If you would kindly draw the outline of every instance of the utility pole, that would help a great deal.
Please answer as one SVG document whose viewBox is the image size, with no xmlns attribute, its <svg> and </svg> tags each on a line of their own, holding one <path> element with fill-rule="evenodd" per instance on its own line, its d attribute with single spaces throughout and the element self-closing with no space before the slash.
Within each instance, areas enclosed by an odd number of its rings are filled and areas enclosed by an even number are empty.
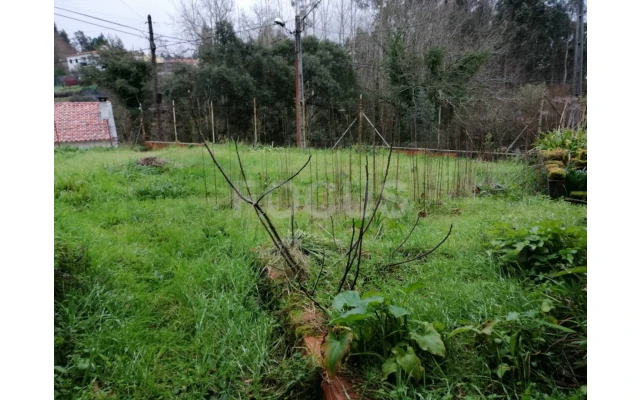
<svg viewBox="0 0 640 400">
<path fill-rule="evenodd" d="M 582 93 L 583 52 L 584 24 L 584 0 L 577 0 L 578 4 L 577 11 L 576 32 L 575 41 L 574 76 L 574 80 L 573 84 L 575 97 L 580 97 Z"/>
<path fill-rule="evenodd" d="M 296 142 L 298 148 L 304 148 L 304 123 L 303 119 L 304 111 L 304 102 L 303 79 L 302 56 L 301 36 L 302 28 L 302 22 L 299 13 L 295 18 L 295 45 L 296 59 L 295 63 L 296 81 Z"/>
<path fill-rule="evenodd" d="M 156 105 L 156 120 L 158 140 L 162 138 L 161 109 L 161 99 L 160 95 L 158 91 L 158 79 L 156 57 L 156 48 L 154 40 L 153 31 L 152 19 L 150 15 L 148 15 L 149 36 L 151 55 L 152 70 L 153 74 L 154 84 L 154 98 Z"/>
</svg>

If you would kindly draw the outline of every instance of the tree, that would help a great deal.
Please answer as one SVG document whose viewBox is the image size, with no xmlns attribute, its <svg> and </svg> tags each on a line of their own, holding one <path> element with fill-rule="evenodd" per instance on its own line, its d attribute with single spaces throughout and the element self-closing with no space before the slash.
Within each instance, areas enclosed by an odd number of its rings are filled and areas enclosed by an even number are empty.
<svg viewBox="0 0 640 400">
<path fill-rule="evenodd" d="M 126 52 L 121 41 L 113 39 L 110 46 L 108 42 L 98 50 L 97 65 L 92 65 L 81 68 L 81 78 L 86 82 L 109 90 L 114 93 L 118 100 L 130 110 L 137 110 L 140 103 L 151 104 L 148 87 L 151 81 L 151 65 L 143 60 L 138 59 L 131 53 Z"/>
<path fill-rule="evenodd" d="M 574 31 L 569 14 L 570 2 L 563 0 L 499 0 L 496 6 L 497 13 L 496 18 L 506 23 L 505 38 L 508 44 L 505 63 L 517 63 L 522 66 L 527 79 L 542 80 L 551 80 L 562 76 L 565 62 L 565 51 Z"/>
<path fill-rule="evenodd" d="M 98 37 L 94 38 L 89 37 L 85 35 L 83 31 L 78 31 L 74 33 L 74 39 L 73 44 L 76 49 L 80 52 L 85 52 L 98 50 L 101 46 L 105 46 L 109 44 L 107 38 L 101 33 Z"/>
</svg>

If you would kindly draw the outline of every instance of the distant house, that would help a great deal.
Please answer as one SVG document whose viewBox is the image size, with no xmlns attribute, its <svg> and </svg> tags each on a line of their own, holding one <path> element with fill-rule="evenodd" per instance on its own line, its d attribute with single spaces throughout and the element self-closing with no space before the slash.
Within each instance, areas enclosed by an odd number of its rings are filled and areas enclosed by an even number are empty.
<svg viewBox="0 0 640 400">
<path fill-rule="evenodd" d="M 84 148 L 97 146 L 110 147 L 117 147 L 117 133 L 111 103 L 107 101 L 101 101 L 99 102 L 68 102 L 54 103 L 54 144 L 57 146 L 71 146 Z"/>
<path fill-rule="evenodd" d="M 79 53 L 71 55 L 66 57 L 68 70 L 71 72 L 77 70 L 80 66 L 96 65 L 96 61 L 99 57 L 97 51 L 91 51 L 87 52 Z"/>
<path fill-rule="evenodd" d="M 174 70 L 177 66 L 182 65 L 189 65 L 196 66 L 200 63 L 198 59 L 176 58 L 168 58 L 163 60 L 161 64 L 159 63 L 160 74 L 167 74 Z"/>
</svg>

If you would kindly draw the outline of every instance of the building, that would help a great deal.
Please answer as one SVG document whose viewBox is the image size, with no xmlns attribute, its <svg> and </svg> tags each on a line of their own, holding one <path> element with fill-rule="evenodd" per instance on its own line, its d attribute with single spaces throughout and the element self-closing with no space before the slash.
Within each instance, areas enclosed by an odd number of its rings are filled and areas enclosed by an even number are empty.
<svg viewBox="0 0 640 400">
<path fill-rule="evenodd" d="M 168 58 L 163 60 L 161 64 L 159 62 L 159 68 L 160 72 L 159 73 L 163 75 L 168 74 L 173 71 L 177 67 L 181 65 L 188 65 L 195 66 L 199 65 L 199 59 L 177 58 Z"/>
<path fill-rule="evenodd" d="M 84 52 L 71 55 L 66 57 L 67 61 L 67 65 L 69 72 L 76 71 L 79 67 L 83 66 L 92 65 L 96 65 L 96 61 L 99 56 L 97 51 L 90 51 L 88 52 Z"/>
<path fill-rule="evenodd" d="M 98 102 L 66 102 L 54 103 L 54 142 L 55 146 L 71 146 L 85 148 L 98 146 L 107 147 L 117 147 L 117 133 L 111 103 L 107 101 L 100 101 Z"/>
</svg>

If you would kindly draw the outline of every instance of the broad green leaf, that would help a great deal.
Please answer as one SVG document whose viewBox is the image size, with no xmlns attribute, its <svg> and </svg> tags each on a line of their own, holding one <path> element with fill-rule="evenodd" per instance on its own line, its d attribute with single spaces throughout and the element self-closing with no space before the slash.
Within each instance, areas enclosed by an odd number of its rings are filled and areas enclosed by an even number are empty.
<svg viewBox="0 0 640 400">
<path fill-rule="evenodd" d="M 553 308 L 549 302 L 544 300 L 541 306 L 541 310 L 546 313 L 547 312 L 548 312 Z"/>
<path fill-rule="evenodd" d="M 444 357 L 446 353 L 445 345 L 442 340 L 440 335 L 431 324 L 425 322 L 425 334 L 423 335 L 417 333 L 413 331 L 409 334 L 411 339 L 415 341 L 419 346 L 423 350 L 430 352 L 430 353 Z"/>
<path fill-rule="evenodd" d="M 491 335 L 493 331 L 493 327 L 500 321 L 498 320 L 488 320 L 490 321 L 486 321 L 481 327 L 481 333 L 488 335 Z"/>
<path fill-rule="evenodd" d="M 325 368 L 329 377 L 334 377 L 341 365 L 345 356 L 349 350 L 353 336 L 351 331 L 344 327 L 335 327 L 329 330 L 322 343 L 322 353 L 324 365 Z"/>
<path fill-rule="evenodd" d="M 396 318 L 401 318 L 402 316 L 409 315 L 410 313 L 406 308 L 398 306 L 392 305 L 391 304 L 388 308 L 390 314 L 394 316 Z"/>
<path fill-rule="evenodd" d="M 445 329 L 445 325 L 442 322 L 436 321 L 432 323 L 435 329 L 436 327 L 436 330 L 441 331 Z"/>
<path fill-rule="evenodd" d="M 361 295 L 361 299 L 364 300 L 368 298 L 375 297 L 380 297 L 384 299 L 386 299 L 386 295 L 380 292 L 370 291 L 368 291 Z"/>
<path fill-rule="evenodd" d="M 346 305 L 351 308 L 356 307 L 360 305 L 362 301 L 361 301 L 359 293 L 355 291 L 345 291 L 338 294 L 334 299 L 332 303 L 332 308 L 340 312 L 344 307 Z"/>
<path fill-rule="evenodd" d="M 397 372 L 398 366 L 398 365 L 395 358 L 389 358 L 383 363 L 382 368 L 383 376 L 383 380 L 386 380 L 390 374 L 395 373 Z"/>
<path fill-rule="evenodd" d="M 396 347 L 392 349 L 392 352 L 395 356 L 397 364 L 409 375 L 415 380 L 418 381 L 420 380 L 423 374 L 424 370 L 419 359 L 416 355 L 412 347 L 408 346 L 406 351 L 400 347 Z"/>
<path fill-rule="evenodd" d="M 54 370 L 59 372 L 62 373 L 67 373 L 67 369 L 61 366 L 56 366 L 58 365 L 54 366 Z"/>
<path fill-rule="evenodd" d="M 510 369 L 509 365 L 503 363 L 498 366 L 498 367 L 495 371 L 499 378 L 502 378 L 505 373 Z"/>
<path fill-rule="evenodd" d="M 451 332 L 447 337 L 447 339 L 448 339 L 458 334 L 467 332 L 472 331 L 478 334 L 482 333 L 481 332 L 473 326 L 467 325 L 469 326 L 466 326 L 460 327 Z"/>
<path fill-rule="evenodd" d="M 362 298 L 361 303 L 362 304 L 368 305 L 375 306 L 379 305 L 383 303 L 385 299 L 381 296 L 369 296 L 371 297 Z"/>
<path fill-rule="evenodd" d="M 416 282 L 408 285 L 399 289 L 406 295 L 416 290 L 423 288 L 425 288 L 427 285 L 421 282 Z"/>
<path fill-rule="evenodd" d="M 519 314 L 518 312 L 512 311 L 511 313 L 510 311 L 506 318 L 506 321 L 511 321 L 519 319 Z"/>
<path fill-rule="evenodd" d="M 346 322 L 351 322 L 355 321 L 362 320 L 369 318 L 372 314 L 368 312 L 368 304 L 361 304 L 357 307 L 352 309 L 345 312 L 339 316 L 333 319 L 330 323 L 332 325 L 338 324 Z"/>
</svg>

